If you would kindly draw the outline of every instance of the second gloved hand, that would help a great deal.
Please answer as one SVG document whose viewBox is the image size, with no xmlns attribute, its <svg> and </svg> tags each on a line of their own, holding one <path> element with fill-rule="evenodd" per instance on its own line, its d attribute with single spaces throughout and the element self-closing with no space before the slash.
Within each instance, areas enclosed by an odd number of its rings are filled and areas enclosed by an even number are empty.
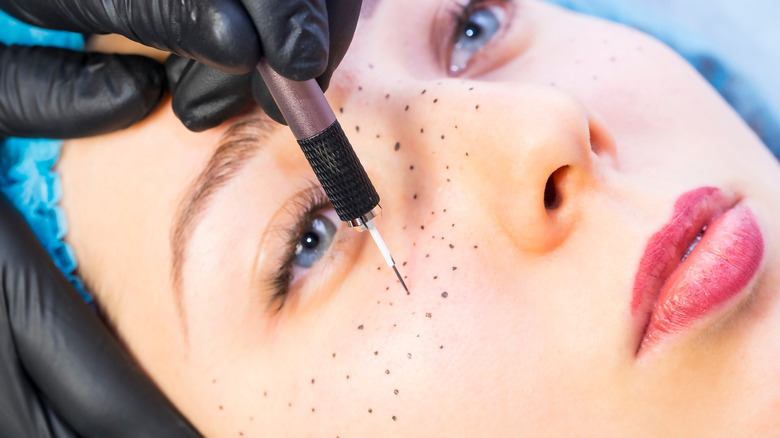
<svg viewBox="0 0 780 438">
<path fill-rule="evenodd" d="M 88 33 L 117 33 L 146 45 L 165 50 L 201 62 L 204 66 L 193 64 L 177 67 L 176 81 L 171 87 L 174 93 L 174 110 L 188 128 L 198 131 L 210 128 L 242 110 L 248 101 L 246 94 L 252 81 L 256 82 L 252 89 L 259 103 L 276 120 L 281 121 L 281 116 L 260 78 L 237 78 L 221 73 L 257 75 L 253 70 L 261 56 L 280 74 L 294 80 L 317 79 L 322 88 L 326 89 L 331 75 L 342 59 L 351 40 L 358 18 L 362 0 L 205 0 L 186 2 L 161 2 L 157 0 L 118 0 L 108 3 L 114 7 L 107 8 L 104 0 L 0 0 L 0 8 L 20 19 L 41 27 Z"/>
</svg>

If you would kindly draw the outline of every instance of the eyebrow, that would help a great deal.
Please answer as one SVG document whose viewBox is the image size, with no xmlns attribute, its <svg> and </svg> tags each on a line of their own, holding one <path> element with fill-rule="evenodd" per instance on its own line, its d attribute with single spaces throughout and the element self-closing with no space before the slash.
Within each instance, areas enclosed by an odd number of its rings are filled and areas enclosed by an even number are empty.
<svg viewBox="0 0 780 438">
<path fill-rule="evenodd" d="M 174 297 L 185 335 L 187 331 L 182 288 L 182 271 L 187 259 L 185 255 L 191 238 L 212 200 L 220 190 L 226 186 L 262 148 L 262 141 L 268 137 L 268 133 L 274 126 L 274 122 L 264 114 L 251 114 L 234 123 L 223 135 L 216 150 L 196 179 L 189 186 L 174 218 L 171 236 L 172 266 L 171 271 Z"/>
</svg>

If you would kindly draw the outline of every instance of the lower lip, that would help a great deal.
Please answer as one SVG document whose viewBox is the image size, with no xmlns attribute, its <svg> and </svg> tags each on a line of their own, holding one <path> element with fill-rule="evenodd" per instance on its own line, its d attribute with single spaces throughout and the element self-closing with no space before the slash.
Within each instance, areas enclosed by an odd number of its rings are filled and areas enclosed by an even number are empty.
<svg viewBox="0 0 780 438">
<path fill-rule="evenodd" d="M 754 213 L 744 205 L 737 205 L 711 222 L 700 242 L 691 253 L 673 272 L 663 285 L 639 349 L 645 350 L 656 344 L 690 328 L 696 322 L 713 315 L 718 310 L 722 310 L 738 302 L 737 298 L 758 271 L 764 253 L 764 241 Z"/>
</svg>

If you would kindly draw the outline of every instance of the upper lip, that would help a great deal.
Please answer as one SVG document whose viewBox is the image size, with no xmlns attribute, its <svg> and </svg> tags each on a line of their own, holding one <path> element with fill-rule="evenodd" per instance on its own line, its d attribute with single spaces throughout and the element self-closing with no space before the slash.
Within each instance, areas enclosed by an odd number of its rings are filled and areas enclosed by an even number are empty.
<svg viewBox="0 0 780 438">
<path fill-rule="evenodd" d="M 675 202 L 673 217 L 650 238 L 644 251 L 634 283 L 630 314 L 641 324 L 640 341 L 644 337 L 653 309 L 664 283 L 680 264 L 684 255 L 702 229 L 723 213 L 736 204 L 735 197 L 713 187 L 703 187 L 684 193 Z"/>
</svg>

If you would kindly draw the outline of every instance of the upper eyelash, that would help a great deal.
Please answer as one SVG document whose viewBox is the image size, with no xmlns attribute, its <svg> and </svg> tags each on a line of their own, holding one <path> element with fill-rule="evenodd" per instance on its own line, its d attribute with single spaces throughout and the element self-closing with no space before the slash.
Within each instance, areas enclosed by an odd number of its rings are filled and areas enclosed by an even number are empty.
<svg viewBox="0 0 780 438">
<path fill-rule="evenodd" d="M 309 188 L 296 193 L 290 202 L 290 208 L 294 209 L 291 214 L 298 219 L 293 227 L 286 230 L 287 238 L 284 245 L 285 249 L 281 262 L 270 281 L 273 293 L 269 300 L 269 306 L 275 302 L 279 301 L 279 305 L 274 311 L 280 310 L 283 306 L 287 296 L 292 268 L 295 258 L 295 250 L 301 236 L 306 230 L 310 224 L 318 215 L 321 210 L 331 207 L 331 203 L 321 187 L 312 184 Z"/>
<path fill-rule="evenodd" d="M 491 0 L 468 0 L 467 2 L 462 4 L 456 1 L 453 1 L 453 6 L 450 12 L 457 26 L 455 29 L 456 33 L 459 29 L 465 25 L 466 16 L 475 10 L 479 6 Z"/>
</svg>

